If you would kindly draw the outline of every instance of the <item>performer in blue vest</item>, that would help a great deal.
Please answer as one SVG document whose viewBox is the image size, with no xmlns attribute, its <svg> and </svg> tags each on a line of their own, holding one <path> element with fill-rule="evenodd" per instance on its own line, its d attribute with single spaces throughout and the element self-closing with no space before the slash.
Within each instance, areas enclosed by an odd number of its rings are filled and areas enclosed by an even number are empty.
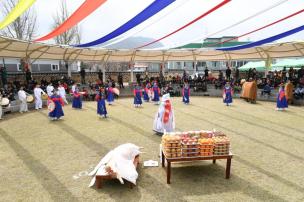
<svg viewBox="0 0 304 202">
<path fill-rule="evenodd" d="M 152 101 L 156 103 L 154 104 L 159 104 L 160 98 L 159 100 L 160 94 L 160 88 L 158 86 L 156 80 L 153 85 L 153 89 L 152 87 L 154 95 Z"/>
<path fill-rule="evenodd" d="M 97 104 L 97 114 L 101 117 L 107 118 L 107 112 L 106 108 L 105 97 L 104 88 L 101 87 L 99 90 L 98 95 L 97 93 L 95 100 L 96 98 Z"/>
<path fill-rule="evenodd" d="M 230 82 L 227 82 L 224 87 L 223 92 L 223 101 L 226 105 L 227 106 L 231 105 L 232 101 L 233 90 L 232 89 L 229 83 Z"/>
<path fill-rule="evenodd" d="M 64 113 L 62 107 L 63 105 L 64 107 L 64 102 L 60 95 L 59 95 L 57 90 L 55 90 L 53 95 L 49 97 L 48 103 L 48 107 L 50 112 L 49 113 L 50 120 L 55 120 L 62 119 L 63 115 L 64 117 Z"/>
<path fill-rule="evenodd" d="M 185 103 L 183 104 L 189 104 L 190 100 L 190 87 L 188 83 L 186 81 L 182 90 L 182 92 L 183 100 L 181 100 Z"/>
<path fill-rule="evenodd" d="M 283 82 L 280 86 L 279 91 L 277 98 L 277 110 L 285 110 L 285 108 L 288 108 L 288 103 L 286 97 L 285 91 L 284 89 L 284 85 Z"/>
<path fill-rule="evenodd" d="M 114 101 L 114 94 L 112 86 L 109 86 L 107 89 L 107 100 L 109 105 L 112 105 Z"/>
<path fill-rule="evenodd" d="M 134 89 L 133 91 L 134 97 L 134 106 L 137 107 L 141 106 L 142 104 L 142 90 L 139 85 L 140 84 L 137 84 Z"/>
<path fill-rule="evenodd" d="M 72 108 L 77 109 L 82 109 L 82 105 L 81 94 L 80 95 L 79 90 L 77 87 L 76 89 L 73 93 L 73 95 Z"/>
</svg>

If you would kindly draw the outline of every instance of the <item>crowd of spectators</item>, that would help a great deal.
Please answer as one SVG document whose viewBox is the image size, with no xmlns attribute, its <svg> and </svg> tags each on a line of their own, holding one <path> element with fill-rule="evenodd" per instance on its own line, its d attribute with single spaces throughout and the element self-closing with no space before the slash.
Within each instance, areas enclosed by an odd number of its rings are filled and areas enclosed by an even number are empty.
<svg viewBox="0 0 304 202">
<path fill-rule="evenodd" d="M 278 87 L 281 82 L 285 83 L 290 80 L 293 84 L 295 86 L 294 95 L 296 99 L 303 99 L 304 91 L 304 67 L 297 70 L 293 68 L 288 69 L 284 68 L 280 71 L 269 72 L 265 78 L 264 74 L 259 74 L 254 68 L 241 75 L 237 68 L 232 69 L 228 67 L 224 70 L 220 70 L 217 72 L 211 74 L 209 69 L 206 66 L 204 72 L 190 75 L 185 71 L 181 74 L 169 75 L 162 76 L 161 74 L 157 77 L 149 77 L 149 73 L 143 74 L 135 74 L 137 84 L 138 83 L 144 87 L 149 82 L 151 83 L 156 81 L 163 92 L 169 92 L 173 95 L 180 95 L 180 91 L 183 86 L 184 82 L 187 82 L 194 91 L 207 91 L 207 86 L 213 85 L 217 89 L 222 89 L 226 82 L 230 82 L 234 88 L 235 92 L 241 91 L 241 86 L 240 82 L 242 78 L 248 80 L 251 79 L 256 80 L 259 89 L 262 89 L 261 94 L 264 95 L 270 95 L 272 90 Z M 39 81 L 27 78 L 23 81 L 14 78 L 13 82 L 7 82 L 0 90 L 3 96 L 9 98 L 10 101 L 15 101 L 17 93 L 22 85 L 27 93 L 32 94 L 36 84 L 40 84 L 42 89 L 45 91 L 48 84 L 51 83 L 55 88 L 58 87 L 59 82 L 63 85 L 67 93 L 70 93 L 70 87 L 75 83 L 72 79 L 65 76 L 60 78 L 54 77 L 44 77 Z M 85 78 L 82 78 L 83 85 L 79 86 L 81 92 L 85 92 L 84 99 L 90 100 L 94 100 L 96 94 L 101 86 L 106 88 L 110 86 L 115 87 L 124 88 L 124 83 L 123 76 L 120 72 L 117 76 L 117 84 L 111 76 L 106 77 L 106 82 L 103 83 L 103 74 L 100 70 L 98 73 L 98 79 L 94 82 L 85 83 Z M 82 72 L 82 77 L 86 77 L 83 74 Z"/>
<path fill-rule="evenodd" d="M 289 80 L 293 85 L 295 87 L 294 96 L 297 100 L 303 98 L 304 76 L 304 67 L 301 68 L 297 70 L 291 67 L 288 71 L 284 66 L 283 70 L 279 71 L 269 71 L 265 78 L 259 77 L 252 77 L 256 79 L 258 88 L 263 90 L 262 91 L 262 95 L 271 95 L 271 91 L 276 88 L 282 83 L 287 83 Z M 248 72 L 248 77 L 252 76 L 251 75 L 250 76 Z"/>
</svg>

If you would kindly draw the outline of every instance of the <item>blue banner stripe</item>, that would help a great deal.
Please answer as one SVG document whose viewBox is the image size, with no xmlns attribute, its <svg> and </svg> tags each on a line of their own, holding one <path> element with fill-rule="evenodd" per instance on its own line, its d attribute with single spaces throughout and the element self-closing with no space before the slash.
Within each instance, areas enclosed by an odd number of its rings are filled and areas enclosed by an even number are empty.
<svg viewBox="0 0 304 202">
<path fill-rule="evenodd" d="M 245 44 L 243 45 L 236 46 L 224 48 L 219 48 L 215 50 L 228 51 L 232 51 L 244 49 L 253 47 L 258 46 L 260 46 L 267 43 L 270 43 L 277 40 L 294 34 L 304 30 L 304 25 L 301 26 L 293 29 L 279 34 L 262 40 Z"/>
<path fill-rule="evenodd" d="M 79 47 L 86 47 L 95 46 L 101 44 L 114 38 L 124 33 L 145 21 L 157 13 L 165 8 L 172 3 L 176 1 L 174 0 L 155 0 L 155 1 L 138 14 L 130 20 L 115 30 L 108 34 L 94 41 L 88 43 L 76 45 L 74 46 Z"/>
</svg>

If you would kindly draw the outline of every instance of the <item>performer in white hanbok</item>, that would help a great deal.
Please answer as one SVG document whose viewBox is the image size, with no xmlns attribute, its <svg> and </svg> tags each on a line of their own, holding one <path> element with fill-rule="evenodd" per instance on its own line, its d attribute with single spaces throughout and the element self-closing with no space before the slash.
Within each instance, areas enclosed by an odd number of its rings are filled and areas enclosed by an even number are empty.
<svg viewBox="0 0 304 202">
<path fill-rule="evenodd" d="M 41 95 L 43 94 L 47 94 L 39 87 L 41 86 L 37 84 L 35 88 L 34 88 L 35 104 L 35 108 L 36 110 L 41 109 L 42 109 L 42 100 Z"/>
<path fill-rule="evenodd" d="M 89 176 L 94 176 L 89 185 L 89 187 L 94 186 L 96 179 L 95 175 L 102 176 L 110 176 L 119 180 L 124 185 L 124 179 L 136 185 L 136 181 L 138 177 L 138 174 L 136 168 L 139 161 L 139 154 L 141 153 L 140 149 L 142 148 L 130 143 L 126 143 L 128 144 L 123 144 L 115 148 L 105 155 L 94 169 L 93 171 L 89 173 Z"/>
<path fill-rule="evenodd" d="M 74 93 L 77 87 L 78 86 L 74 83 L 71 88 L 71 93 Z"/>
<path fill-rule="evenodd" d="M 20 87 L 20 90 L 18 92 L 18 99 L 21 101 L 20 108 L 19 112 L 21 113 L 29 111 L 28 110 L 27 99 L 26 99 L 27 97 L 26 92 L 25 92 L 23 87 Z"/>
<path fill-rule="evenodd" d="M 66 98 L 66 92 L 64 87 L 60 82 L 59 85 L 58 90 L 59 94 L 65 103 L 66 104 L 68 104 L 68 102 Z"/>
<path fill-rule="evenodd" d="M 49 97 L 53 95 L 54 89 L 53 85 L 51 84 L 53 83 L 49 83 L 46 89 L 47 93 Z"/>
<path fill-rule="evenodd" d="M 165 131 L 168 132 L 173 132 L 175 128 L 174 113 L 172 105 L 171 106 L 170 94 L 166 94 L 162 96 L 162 100 L 157 113 L 156 113 L 153 125 L 153 129 L 155 132 L 163 134 Z"/>
</svg>

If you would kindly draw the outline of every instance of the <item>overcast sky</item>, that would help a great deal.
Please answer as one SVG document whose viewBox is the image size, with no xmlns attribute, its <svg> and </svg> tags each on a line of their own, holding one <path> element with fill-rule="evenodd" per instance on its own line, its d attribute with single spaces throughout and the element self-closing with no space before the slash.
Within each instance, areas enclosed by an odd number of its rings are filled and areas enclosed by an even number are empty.
<svg viewBox="0 0 304 202">
<path fill-rule="evenodd" d="M 169 47 L 192 41 L 195 39 L 203 38 L 256 13 L 283 0 L 232 0 L 232 1 L 208 16 L 202 19 L 188 28 L 166 39 L 161 41 L 164 46 Z M 177 1 L 144 23 L 122 36 L 123 38 L 132 37 L 159 38 L 171 32 L 187 23 L 221 2 L 223 0 L 177 0 Z M 99 38 L 112 31 L 127 21 L 149 5 L 154 0 L 109 0 L 79 24 L 82 30 L 82 42 L 85 43 Z M 304 0 L 289 0 L 281 5 L 253 19 L 247 21 L 235 27 L 209 37 L 234 36 L 243 34 L 277 20 L 291 14 L 304 8 Z M 43 36 L 51 31 L 52 18 L 56 13 L 59 8 L 61 0 L 37 0 L 34 6 L 38 14 L 38 35 Z M 286 31 L 304 24 L 304 13 L 266 29 L 239 39 L 242 40 L 249 40 L 253 41 L 262 39 Z M 67 0 L 68 9 L 71 13 L 77 9 L 85 0 Z M 304 31 L 279 41 L 304 40 Z M 132 43 L 129 47 L 132 48 Z M 148 47 L 153 49 L 153 46 Z"/>
</svg>

